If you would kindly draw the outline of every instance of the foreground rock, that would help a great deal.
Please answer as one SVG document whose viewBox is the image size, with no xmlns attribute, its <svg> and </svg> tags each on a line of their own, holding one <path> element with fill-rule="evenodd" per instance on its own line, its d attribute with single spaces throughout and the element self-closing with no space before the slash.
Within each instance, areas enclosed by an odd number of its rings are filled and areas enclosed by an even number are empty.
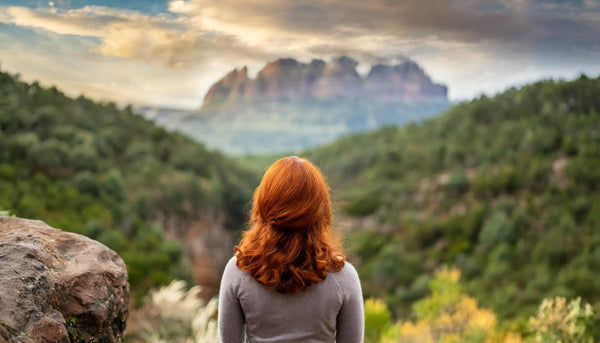
<svg viewBox="0 0 600 343">
<path fill-rule="evenodd" d="M 128 313 L 129 288 L 125 263 L 117 254 L 103 245 L 86 237 L 52 228 L 43 222 L 16 218 L 0 217 L 0 342 L 122 342 Z"/>
</svg>

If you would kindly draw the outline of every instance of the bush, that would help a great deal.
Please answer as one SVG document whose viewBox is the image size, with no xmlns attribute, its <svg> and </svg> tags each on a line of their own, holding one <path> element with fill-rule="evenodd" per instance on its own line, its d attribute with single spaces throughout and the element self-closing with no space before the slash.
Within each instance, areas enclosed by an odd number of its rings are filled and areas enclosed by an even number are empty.
<svg viewBox="0 0 600 343">
<path fill-rule="evenodd" d="M 467 190 L 469 186 L 469 182 L 464 172 L 460 171 L 454 171 L 450 176 L 448 181 L 446 185 L 446 190 L 448 195 L 453 196 L 459 195 L 463 193 Z"/>
<path fill-rule="evenodd" d="M 366 299 L 364 306 L 365 312 L 365 343 L 375 343 L 380 342 L 380 339 L 383 332 L 391 326 L 391 314 L 384 302 L 378 299 Z"/>
<path fill-rule="evenodd" d="M 461 272 L 457 269 L 442 268 L 435 273 L 435 278 L 430 281 L 429 287 L 432 294 L 414 304 L 413 309 L 416 321 L 409 321 L 399 322 L 394 325 L 389 324 L 381 342 L 406 342 L 482 342 L 515 342 L 521 342 L 521 338 L 518 334 L 511 332 L 501 333 L 498 329 L 496 316 L 493 311 L 479 308 L 474 298 L 463 293 L 461 284 L 459 282 Z M 391 331 L 396 331 L 394 337 Z"/>
<path fill-rule="evenodd" d="M 504 242 L 509 243 L 514 239 L 514 228 L 508 217 L 502 212 L 498 211 L 493 214 L 485 223 L 479 235 L 479 241 L 483 246 L 490 247 Z"/>
<path fill-rule="evenodd" d="M 536 342 L 553 342 L 576 343 L 590 343 L 594 342 L 594 338 L 598 333 L 595 328 L 593 319 L 594 312 L 590 304 L 582 302 L 581 298 L 577 298 L 567 303 L 566 299 L 562 297 L 558 297 L 551 299 L 545 299 L 540 306 L 535 317 L 531 317 L 529 323 L 531 330 L 535 332 L 535 336 Z"/>
<path fill-rule="evenodd" d="M 197 285 L 186 291 L 185 281 L 174 280 L 168 285 L 157 290 L 150 292 L 143 307 L 133 312 L 128 327 L 128 341 L 140 342 L 165 343 L 173 342 L 204 343 L 219 342 L 218 335 L 216 314 L 218 303 L 217 297 L 212 299 L 205 304 L 198 296 L 200 289 Z"/>
</svg>

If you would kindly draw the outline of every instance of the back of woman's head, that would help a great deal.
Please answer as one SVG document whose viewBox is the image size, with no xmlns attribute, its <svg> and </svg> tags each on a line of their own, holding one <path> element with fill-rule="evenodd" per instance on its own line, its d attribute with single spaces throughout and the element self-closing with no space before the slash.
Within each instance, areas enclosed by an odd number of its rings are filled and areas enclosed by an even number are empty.
<svg viewBox="0 0 600 343">
<path fill-rule="evenodd" d="M 335 272 L 343 267 L 345 258 L 340 249 L 329 228 L 331 221 L 331 210 L 328 187 L 319 169 L 306 159 L 291 156 L 283 158 L 274 163 L 265 173 L 261 182 L 254 193 L 250 222 L 251 228 L 245 232 L 239 245 L 235 249 L 238 267 L 249 273 L 259 282 L 267 287 L 282 293 L 292 293 L 305 290 L 308 286 L 324 280 L 328 271 Z"/>
</svg>

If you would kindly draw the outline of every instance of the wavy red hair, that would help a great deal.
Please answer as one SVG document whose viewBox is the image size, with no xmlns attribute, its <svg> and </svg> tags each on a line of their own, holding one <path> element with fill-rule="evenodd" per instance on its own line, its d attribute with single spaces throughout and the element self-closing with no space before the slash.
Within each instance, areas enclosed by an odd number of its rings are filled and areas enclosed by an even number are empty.
<svg viewBox="0 0 600 343">
<path fill-rule="evenodd" d="M 324 280 L 328 272 L 339 271 L 344 265 L 345 257 L 341 251 L 339 242 L 330 231 L 331 211 L 328 187 L 319 169 L 306 159 L 290 156 L 281 159 L 274 163 L 265 173 L 260 184 L 254 192 L 250 221 L 250 229 L 244 232 L 239 245 L 234 248 L 239 268 L 249 273 L 259 282 L 269 289 L 273 289 L 281 293 L 293 293 L 306 290 L 308 286 Z"/>
</svg>

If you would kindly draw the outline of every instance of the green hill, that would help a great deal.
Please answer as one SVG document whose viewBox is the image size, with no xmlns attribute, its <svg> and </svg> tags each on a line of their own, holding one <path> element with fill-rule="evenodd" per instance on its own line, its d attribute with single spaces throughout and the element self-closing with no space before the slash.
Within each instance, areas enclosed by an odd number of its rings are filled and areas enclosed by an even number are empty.
<svg viewBox="0 0 600 343">
<path fill-rule="evenodd" d="M 600 192 L 600 78 L 592 79 L 582 76 L 573 82 L 542 81 L 519 89 L 511 89 L 493 97 L 484 97 L 455 106 L 439 117 L 400 128 L 390 127 L 370 133 L 345 137 L 332 144 L 307 152 L 308 157 L 319 164 L 328 178 L 342 211 L 351 217 L 341 222 L 351 227 L 347 239 L 349 251 L 356 256 L 366 296 L 382 297 L 397 314 L 408 314 L 412 303 L 427 294 L 427 284 L 434 270 L 443 265 L 456 266 L 462 270 L 468 292 L 476 297 L 484 306 L 493 308 L 503 319 L 530 316 L 542 299 L 558 295 L 569 297 L 581 296 L 595 307 L 596 313 L 600 310 Z"/>
<path fill-rule="evenodd" d="M 249 174 L 220 154 L 212 151 L 180 134 L 169 132 L 131 112 L 130 107 L 119 111 L 113 103 L 100 104 L 81 96 L 76 99 L 69 98 L 55 88 L 45 88 L 36 83 L 31 84 L 19 81 L 16 77 L 0 71 L 0 210 L 7 210 L 20 217 L 42 219 L 52 226 L 84 234 L 106 244 L 117 251 L 124 259 L 128 267 L 132 289 L 137 297 L 144 295 L 149 287 L 164 283 L 174 278 L 190 278 L 190 267 L 184 263 L 182 244 L 165 238 L 165 232 L 176 238 L 182 223 L 192 221 L 208 214 L 214 217 L 225 218 L 224 226 L 237 230 L 244 224 L 243 210 L 250 197 Z"/>
</svg>

